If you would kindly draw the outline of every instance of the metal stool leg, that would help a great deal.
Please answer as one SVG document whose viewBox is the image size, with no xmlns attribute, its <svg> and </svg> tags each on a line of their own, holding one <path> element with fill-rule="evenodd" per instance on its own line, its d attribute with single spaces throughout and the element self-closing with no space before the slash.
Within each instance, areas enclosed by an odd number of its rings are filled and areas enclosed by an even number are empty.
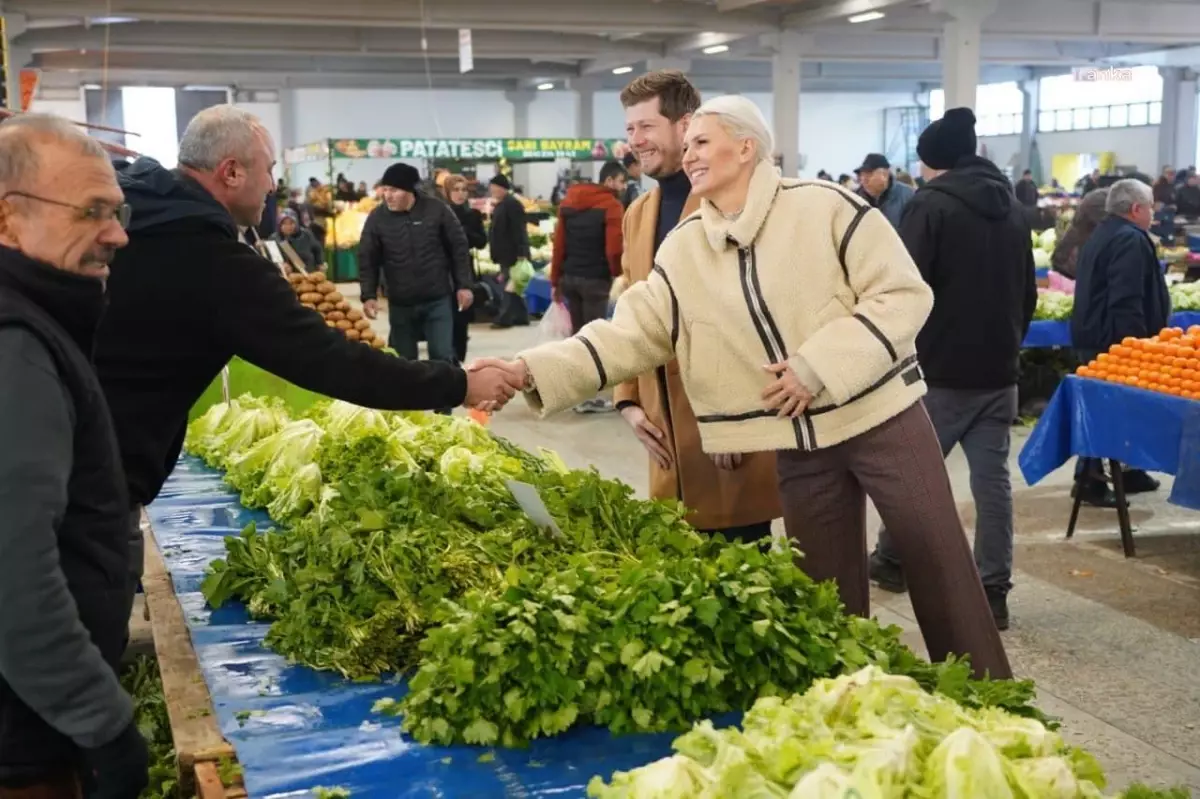
<svg viewBox="0 0 1200 799">
<path fill-rule="evenodd" d="M 1070 539 L 1073 537 L 1083 499 L 1082 483 L 1083 477 L 1076 478 L 1075 485 L 1073 505 L 1066 533 L 1066 539 Z"/>
<path fill-rule="evenodd" d="M 1135 557 L 1136 554 L 1126 494 L 1124 488 L 1122 464 L 1113 458 L 1109 462 L 1112 472 L 1113 486 L 1117 504 L 1117 512 L 1123 549 L 1126 557 Z"/>
</svg>

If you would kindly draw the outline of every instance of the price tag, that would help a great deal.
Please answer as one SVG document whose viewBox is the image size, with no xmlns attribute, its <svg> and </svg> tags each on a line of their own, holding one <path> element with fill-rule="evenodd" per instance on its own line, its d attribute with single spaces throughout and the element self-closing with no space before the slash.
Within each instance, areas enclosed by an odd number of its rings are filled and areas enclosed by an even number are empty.
<svg viewBox="0 0 1200 799">
<path fill-rule="evenodd" d="M 521 508 L 538 527 L 544 530 L 549 530 L 554 537 L 560 539 L 565 538 L 561 530 L 553 519 L 535 487 L 524 482 L 513 480 L 507 480 L 506 485 Z"/>
</svg>

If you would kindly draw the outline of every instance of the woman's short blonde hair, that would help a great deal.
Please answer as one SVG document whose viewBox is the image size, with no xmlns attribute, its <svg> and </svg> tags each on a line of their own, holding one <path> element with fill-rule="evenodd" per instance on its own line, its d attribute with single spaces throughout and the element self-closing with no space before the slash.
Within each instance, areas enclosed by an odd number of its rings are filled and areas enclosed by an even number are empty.
<svg viewBox="0 0 1200 799">
<path fill-rule="evenodd" d="M 449 175 L 444 178 L 442 185 L 443 191 L 448 199 L 453 191 L 467 186 L 467 182 L 466 178 L 460 175 Z"/>
<path fill-rule="evenodd" d="M 724 130 L 736 139 L 750 139 L 755 145 L 757 160 L 772 160 L 774 156 L 774 141 L 773 136 L 762 112 L 756 104 L 744 96 L 736 95 L 725 95 L 704 102 L 693 115 L 693 120 L 705 116 L 715 117 Z"/>
</svg>

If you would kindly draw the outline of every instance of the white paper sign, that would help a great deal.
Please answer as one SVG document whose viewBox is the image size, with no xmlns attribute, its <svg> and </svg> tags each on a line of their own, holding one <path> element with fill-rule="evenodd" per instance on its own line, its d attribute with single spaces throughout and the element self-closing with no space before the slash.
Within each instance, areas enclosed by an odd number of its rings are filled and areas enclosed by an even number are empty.
<svg viewBox="0 0 1200 799">
<path fill-rule="evenodd" d="M 472 34 L 470 29 L 459 29 L 459 43 L 460 73 L 467 73 L 473 71 L 473 57 Z"/>
<path fill-rule="evenodd" d="M 546 507 L 537 490 L 534 486 L 520 481 L 508 480 L 506 484 L 518 504 L 522 509 L 537 526 L 544 530 L 548 529 L 556 538 L 564 538 L 563 534 Z"/>
</svg>

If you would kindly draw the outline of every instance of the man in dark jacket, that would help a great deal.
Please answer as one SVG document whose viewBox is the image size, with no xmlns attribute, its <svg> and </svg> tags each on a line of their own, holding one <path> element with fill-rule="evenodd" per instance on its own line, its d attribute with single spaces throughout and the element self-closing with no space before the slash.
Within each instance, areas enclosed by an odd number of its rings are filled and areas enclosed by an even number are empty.
<svg viewBox="0 0 1200 799">
<path fill-rule="evenodd" d="M 1036 305 L 1036 280 L 1029 226 L 1007 178 L 989 160 L 976 156 L 975 117 L 969 108 L 955 108 L 930 125 L 918 139 L 918 153 L 927 170 L 927 183 L 907 206 L 899 232 L 934 295 L 934 309 L 917 339 L 917 350 L 929 390 L 924 400 L 945 454 L 961 444 L 968 461 L 976 511 L 975 556 L 993 615 L 1000 629 L 1008 628 L 1007 594 L 1011 588 L 1013 545 L 1012 495 L 1008 463 L 1011 427 L 1018 414 L 1019 353 Z M 883 530 L 871 563 L 871 576 L 885 589 L 904 590 L 902 567 L 888 534 Z"/>
<path fill-rule="evenodd" d="M 390 324 L 389 343 L 403 358 L 417 360 L 419 340 L 427 340 L 429 359 L 454 363 L 453 331 L 455 310 L 465 310 L 473 303 L 471 260 L 466 237 L 452 210 L 443 201 L 426 196 L 417 189 L 420 177 L 416 168 L 399 162 L 387 168 L 383 177 L 385 203 L 371 212 L 363 228 L 359 249 L 360 281 L 365 314 L 370 320 L 376 318 L 379 277 L 382 271 L 387 281 Z"/>
<path fill-rule="evenodd" d="M 1071 321 L 1072 343 L 1082 360 L 1089 361 L 1126 337 L 1145 338 L 1156 334 L 1168 324 L 1171 309 L 1168 289 L 1153 245 L 1147 233 L 1153 220 L 1154 202 L 1151 187 L 1138 179 L 1123 179 L 1112 185 L 1108 192 L 1106 208 L 1108 215 L 1082 247 L 1078 256 L 1074 308 Z M 1115 506 L 1115 498 L 1101 477 L 1100 463 L 1082 457 L 1077 464 L 1077 489 L 1088 504 L 1109 507 Z M 1125 485 L 1130 494 L 1156 490 L 1159 483 L 1144 472 L 1132 471 L 1125 476 Z"/>
<path fill-rule="evenodd" d="M 1026 207 L 1037 207 L 1039 196 L 1038 188 L 1033 179 L 1031 170 L 1026 169 L 1014 187 L 1014 193 L 1018 200 Z"/>
<path fill-rule="evenodd" d="M 107 151 L 68 122 L 33 113 L 4 122 L 0 132 L 0 438 L 0 797 L 135 799 L 147 783 L 148 753 L 134 721 L 133 703 L 117 681 L 133 594 L 127 590 L 129 564 L 128 499 L 111 417 L 90 360 L 96 327 L 105 305 L 105 284 L 114 252 L 128 241 L 121 224 L 129 218 Z"/>
<path fill-rule="evenodd" d="M 889 161 L 882 153 L 870 153 L 865 158 L 863 163 L 857 170 L 859 185 L 857 193 L 873 206 L 880 210 L 894 227 L 899 228 L 902 212 L 914 193 L 914 189 L 902 183 L 898 183 L 892 173 Z"/>
<path fill-rule="evenodd" d="M 623 163 L 627 179 L 622 200 L 624 208 L 628 208 L 642 193 L 642 186 L 641 182 L 643 171 L 635 153 L 631 152 L 624 156 Z M 601 182 L 605 178 L 601 174 Z"/>
<path fill-rule="evenodd" d="M 273 141 L 256 117 L 229 104 L 204 109 L 191 120 L 179 146 L 179 170 L 167 170 L 152 159 L 141 158 L 117 176 L 132 211 L 128 246 L 115 257 L 109 282 L 111 300 L 96 339 L 96 367 L 112 412 L 130 491 L 133 585 L 141 570 L 140 507 L 154 500 L 175 465 L 183 443 L 189 410 L 235 355 L 309 390 L 360 405 L 389 410 L 430 409 L 498 402 L 515 390 L 498 371 L 480 379 L 448 363 L 421 363 L 394 357 L 349 340 L 301 304 L 276 267 L 238 240 L 238 228 L 254 225 L 263 207 L 262 198 L 272 189 Z"/>
<path fill-rule="evenodd" d="M 488 238 L 484 226 L 482 214 L 468 204 L 469 187 L 467 179 L 460 175 L 450 175 L 444 180 L 443 189 L 446 200 L 463 230 L 471 253 L 472 265 L 472 290 L 476 292 L 475 302 L 455 315 L 454 336 L 454 348 L 457 361 L 461 363 L 466 362 L 469 337 L 469 328 L 475 317 L 475 306 L 487 299 L 486 291 L 480 283 L 474 261 L 474 251 L 487 246 Z"/>
<path fill-rule="evenodd" d="M 490 252 L 493 261 L 500 269 L 499 281 L 505 296 L 502 310 L 493 327 L 503 328 L 529 325 L 528 309 L 524 299 L 520 294 L 508 290 L 510 271 L 517 261 L 531 257 L 524 207 L 512 193 L 511 182 L 502 174 L 496 174 L 489 183 L 489 190 L 494 203 L 489 234 Z"/>
<path fill-rule="evenodd" d="M 613 281 L 622 271 L 623 238 L 622 227 L 624 207 L 620 199 L 625 192 L 626 174 L 622 164 L 611 160 L 601 168 L 599 184 L 581 182 L 570 187 L 559 209 L 554 236 L 550 278 L 555 302 L 566 302 L 571 318 L 573 332 L 578 333 L 587 323 L 606 317 Z M 596 398 L 580 404 L 575 410 L 584 413 L 613 411 L 613 404 L 602 398 Z"/>
</svg>

